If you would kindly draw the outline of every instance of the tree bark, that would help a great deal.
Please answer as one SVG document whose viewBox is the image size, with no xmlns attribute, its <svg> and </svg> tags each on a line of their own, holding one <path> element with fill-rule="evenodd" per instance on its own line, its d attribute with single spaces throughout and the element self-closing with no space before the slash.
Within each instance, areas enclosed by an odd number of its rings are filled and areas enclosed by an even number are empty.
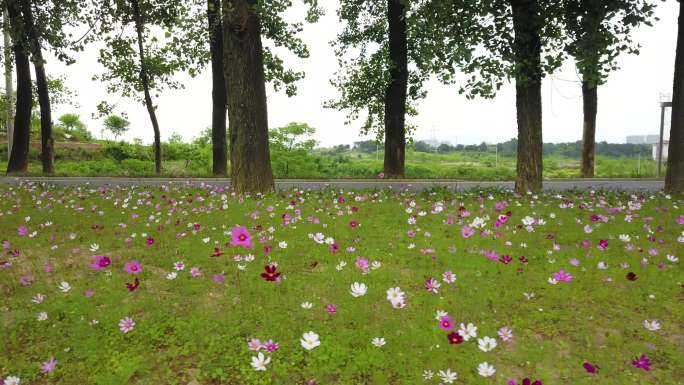
<svg viewBox="0 0 684 385">
<path fill-rule="evenodd" d="M 8 147 L 8 151 L 7 155 L 9 159 L 11 153 L 13 137 L 13 132 L 14 116 L 13 112 L 14 100 L 14 96 L 12 74 L 13 70 L 12 63 L 10 28 L 9 17 L 6 7 L 3 11 L 3 16 L 4 60 L 5 89 L 6 109 L 5 108 L 6 119 L 5 123 L 7 135 Z"/>
<path fill-rule="evenodd" d="M 224 35 L 224 74 L 228 90 L 227 101 L 230 143 L 231 177 L 232 188 L 239 193 L 252 192 L 265 192 L 275 189 L 270 159 L 269 148 L 266 95 L 263 62 L 263 51 L 260 30 L 260 21 L 254 9 L 257 0 L 223 0 L 224 17 L 223 21 Z"/>
<path fill-rule="evenodd" d="M 140 77 L 143 88 L 145 104 L 154 130 L 154 146 L 155 172 L 158 176 L 162 170 L 161 159 L 161 148 L 160 131 L 159 126 L 150 92 L 150 81 L 145 57 L 143 39 L 144 22 L 141 16 L 139 4 L 138 0 L 131 0 L 131 3 L 134 15 L 134 19 L 137 36 L 138 49 L 140 65 Z"/>
<path fill-rule="evenodd" d="M 35 28 L 30 0 L 21 0 L 21 6 L 23 18 L 35 72 L 36 76 L 36 85 L 40 109 L 41 131 L 41 157 L 43 172 L 44 174 L 54 174 L 54 140 L 52 134 L 51 108 L 48 87 L 48 83 L 44 65 L 45 62 L 43 57 L 39 39 Z"/>
<path fill-rule="evenodd" d="M 403 178 L 405 174 L 405 119 L 408 77 L 407 58 L 408 51 L 407 44 L 406 8 L 404 0 L 387 0 L 387 14 L 389 29 L 390 82 L 385 91 L 385 107 L 384 111 L 385 135 L 384 175 L 389 178 Z"/>
<path fill-rule="evenodd" d="M 212 148 L 213 158 L 212 167 L 214 176 L 227 176 L 227 151 L 226 122 L 227 108 L 226 104 L 227 92 L 223 64 L 223 34 L 221 18 L 220 14 L 221 10 L 221 0 L 207 0 L 208 8 L 207 12 L 210 43 L 210 49 L 212 68 Z"/>
<path fill-rule="evenodd" d="M 680 9 L 678 23 L 678 30 L 675 61 L 674 80 L 673 85 L 672 102 L 671 123 L 666 176 L 665 181 L 665 190 L 669 192 L 684 192 L 684 7 L 680 2 Z"/>
<path fill-rule="evenodd" d="M 594 178 L 595 141 L 597 106 L 597 90 L 598 86 L 585 78 L 582 82 L 583 106 L 583 114 L 584 118 L 583 129 L 581 164 L 581 178 Z"/>
<path fill-rule="evenodd" d="M 7 4 L 8 14 L 13 32 L 13 50 L 15 58 L 15 64 L 17 75 L 17 91 L 16 108 L 13 137 L 13 143 L 7 170 L 7 174 L 18 172 L 26 172 L 28 168 L 28 157 L 30 134 L 30 123 L 32 103 L 32 94 L 31 83 L 30 64 L 25 41 L 25 35 L 23 22 L 21 18 L 20 6 L 17 0 L 7 0 Z"/>
<path fill-rule="evenodd" d="M 509 0 L 512 7 L 514 34 L 514 46 L 516 90 L 516 102 L 518 133 L 518 140 L 515 191 L 519 193 L 534 192 L 540 191 L 542 187 L 542 113 L 541 84 L 542 72 L 540 55 L 541 51 L 540 31 L 541 27 L 541 20 L 537 0 Z"/>
</svg>

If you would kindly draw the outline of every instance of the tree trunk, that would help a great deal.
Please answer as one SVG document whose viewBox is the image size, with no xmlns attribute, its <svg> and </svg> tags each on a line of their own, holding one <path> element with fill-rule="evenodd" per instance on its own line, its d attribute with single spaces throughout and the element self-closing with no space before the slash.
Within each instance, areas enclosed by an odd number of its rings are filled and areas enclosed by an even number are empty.
<svg viewBox="0 0 684 385">
<path fill-rule="evenodd" d="M 226 109 L 226 84 L 224 76 L 223 59 L 223 34 L 220 14 L 221 8 L 221 4 L 220 0 L 208 0 L 208 23 L 210 42 L 210 48 L 212 68 L 212 147 L 213 159 L 212 166 L 214 176 L 227 176 L 227 164 Z"/>
<path fill-rule="evenodd" d="M 8 160 L 11 153 L 13 137 L 13 132 L 14 116 L 13 112 L 14 100 L 14 96 L 12 74 L 12 62 L 10 30 L 10 24 L 7 9 L 3 9 L 3 26 L 4 48 L 4 58 L 5 92 L 6 106 L 5 110 L 6 118 L 5 124 L 6 128 L 8 145 Z"/>
<path fill-rule="evenodd" d="M 537 192 L 542 189 L 542 115 L 541 82 L 542 73 L 540 57 L 541 47 L 540 35 L 541 21 L 537 0 L 510 0 L 512 8 L 514 32 L 515 32 L 514 46 L 516 90 L 516 102 L 518 133 L 518 138 L 515 191 L 519 193 L 524 193 L 528 191 Z"/>
<path fill-rule="evenodd" d="M 22 40 L 25 34 L 19 6 L 17 0 L 8 0 L 6 3 L 9 17 L 13 33 L 13 50 L 15 58 L 15 64 L 17 75 L 17 93 L 12 150 L 8 164 L 7 173 L 26 172 L 28 168 L 28 157 L 30 134 L 30 123 L 32 103 L 32 96 L 30 66 L 29 58 L 25 44 Z"/>
<path fill-rule="evenodd" d="M 385 132 L 384 175 L 389 178 L 403 178 L 405 174 L 405 115 L 408 77 L 407 60 L 407 51 L 406 12 L 404 0 L 387 0 L 387 13 L 389 29 L 390 82 L 385 91 L 385 108 L 384 112 Z"/>
<path fill-rule="evenodd" d="M 582 82 L 583 106 L 583 114 L 584 118 L 583 129 L 582 149 L 581 168 L 581 178 L 594 178 L 595 141 L 597 106 L 597 90 L 598 86 L 585 78 Z"/>
<path fill-rule="evenodd" d="M 144 92 L 145 105 L 147 109 L 154 131 L 154 144 L 155 172 L 158 176 L 162 170 L 161 159 L 161 151 L 160 130 L 150 92 L 150 81 L 145 57 L 143 39 L 144 22 L 141 16 L 138 0 L 131 0 L 131 3 L 134 15 L 134 19 L 137 36 L 138 49 L 140 64 L 140 77 Z"/>
<path fill-rule="evenodd" d="M 667 170 L 665 182 L 665 190 L 669 192 L 684 192 L 684 6 L 680 3 L 680 9 L 678 23 L 678 31 L 676 51 L 672 100 L 671 124 L 667 165 Z"/>
<path fill-rule="evenodd" d="M 41 157 L 43 172 L 44 174 L 54 174 L 54 140 L 52 136 L 52 129 L 51 110 L 48 87 L 47 77 L 44 65 L 45 62 L 42 55 L 39 39 L 36 33 L 32 12 L 30 0 L 20 0 L 25 28 L 27 33 L 28 45 L 29 45 L 36 76 L 36 85 L 40 109 L 41 131 Z"/>
<path fill-rule="evenodd" d="M 263 63 L 263 55 L 260 31 L 260 21 L 254 9 L 257 0 L 223 0 L 224 17 L 223 21 L 224 35 L 224 73 L 228 91 L 227 100 L 230 142 L 231 184 L 234 190 L 240 193 L 251 192 L 264 192 L 273 190 L 274 182 L 270 160 L 267 115 L 267 109 Z"/>
</svg>

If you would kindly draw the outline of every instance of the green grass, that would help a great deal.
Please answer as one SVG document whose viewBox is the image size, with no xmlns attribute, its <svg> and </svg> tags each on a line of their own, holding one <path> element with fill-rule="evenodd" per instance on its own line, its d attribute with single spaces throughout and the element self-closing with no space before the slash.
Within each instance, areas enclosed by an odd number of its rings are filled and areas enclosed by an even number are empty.
<svg viewBox="0 0 684 385">
<path fill-rule="evenodd" d="M 576 193 L 565 196 L 575 207 L 560 209 L 561 199 L 553 194 L 519 197 L 500 191 L 453 193 L 443 190 L 421 193 L 377 191 L 344 192 L 332 190 L 270 194 L 262 198 L 233 196 L 228 192 L 177 187 L 93 189 L 26 185 L 16 188 L 0 187 L 0 235 L 10 243 L 0 259 L 6 266 L 0 270 L 0 325 L 0 377 L 19 376 L 24 384 L 184 384 L 305 384 L 314 378 L 317 384 L 439 384 L 438 371 L 449 368 L 459 375 L 458 384 L 505 384 L 508 379 L 539 378 L 546 384 L 678 384 L 684 382 L 684 322 L 682 262 L 667 261 L 666 255 L 683 257 L 682 197 Z M 495 337 L 499 345 L 489 353 L 480 350 L 476 339 L 452 345 L 434 317 L 438 310 L 446 311 L 457 325 L 470 322 L 477 326 L 477 338 Z M 264 372 L 252 369 L 248 339 L 273 340 L 279 344 Z M 225 246 L 235 225 L 248 227 L 255 247 Z M 135 277 L 123 271 L 125 261 L 141 261 L 140 288 L 130 293 L 126 286 Z M 440 279 L 446 270 L 458 275 L 454 284 L 443 283 L 437 294 L 425 290 L 426 278 Z M 481 217 L 490 233 L 463 239 L 460 229 Z M 406 293 L 406 307 L 396 310 L 386 298 L 386 291 L 395 286 Z M 269 262 L 277 262 L 283 280 L 269 283 L 259 276 Z M 315 331 L 322 344 L 309 352 L 299 345 L 303 332 Z M 101 272 L 90 268 L 92 255 L 109 255 L 113 264 Z M 308 236 L 320 232 L 340 246 L 336 253 Z M 573 280 L 552 285 L 547 280 L 562 268 L 573 274 Z M 645 353 L 653 362 L 649 372 L 634 367 L 630 361 Z M 355 266 L 357 256 L 382 264 L 365 274 Z M 477 365 L 486 361 L 497 369 L 492 378 L 478 376 Z M 356 298 L 348 293 L 354 281 L 368 285 L 367 295 Z M 513 257 L 509 265 L 485 258 L 484 250 Z M 117 323 L 126 316 L 136 321 L 134 330 L 122 334 Z M 41 363 L 53 357 L 59 361 L 53 373 L 41 374 Z M 514 339 L 504 343 L 496 334 L 504 325 L 512 328 Z M 545 220 L 528 232 L 521 224 L 526 216 Z M 179 260 L 186 266 L 173 281 L 166 278 Z M 496 217 L 510 210 L 512 215 L 506 224 L 495 228 Z M 599 373 L 590 375 L 581 367 L 584 362 L 600 365 Z M 663 328 L 650 332 L 641 323 L 657 319 Z M 373 337 L 383 337 L 387 344 L 379 349 L 370 343 Z M 46 296 L 41 305 L 30 302 L 38 292 Z M 64 294 L 57 287 L 64 280 L 73 288 Z M 254 261 L 234 261 L 234 256 L 254 255 Z M 338 311 L 330 316 L 324 307 L 334 303 Z M 215 274 L 225 274 L 225 283 L 213 282 Z M 590 220 L 593 214 L 606 216 L 607 222 Z M 598 250 L 599 239 L 609 241 L 606 250 Z M 472 214 L 459 220 L 461 205 Z M 433 379 L 423 380 L 425 369 L 435 373 Z M 198 278 L 190 275 L 192 266 L 202 270 Z M 431 213 L 438 202 L 444 203 L 442 212 Z M 493 205 L 506 201 L 507 207 L 499 212 Z M 314 305 L 308 311 L 299 305 L 307 300 Z M 225 254 L 213 258 L 214 247 L 219 247 Z M 39 312 L 47 312 L 47 320 L 37 321 Z M 636 273 L 636 281 L 625 279 L 628 272 Z M 28 235 L 19 235 L 19 226 L 26 226 Z M 629 243 L 618 239 L 620 234 L 630 235 Z M 21 277 L 30 277 L 30 285 L 21 285 Z M 44 272 L 45 263 L 53 266 L 53 272 Z M 608 269 L 597 268 L 603 260 Z M 347 266 L 335 269 L 342 260 Z"/>
</svg>

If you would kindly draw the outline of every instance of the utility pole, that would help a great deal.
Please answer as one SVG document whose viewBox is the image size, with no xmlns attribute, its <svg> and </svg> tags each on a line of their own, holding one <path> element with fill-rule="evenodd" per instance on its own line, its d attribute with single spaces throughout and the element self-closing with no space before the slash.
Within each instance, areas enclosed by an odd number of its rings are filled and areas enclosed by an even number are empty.
<svg viewBox="0 0 684 385">
<path fill-rule="evenodd" d="M 663 152 L 664 131 L 665 113 L 665 107 L 672 107 L 672 102 L 663 102 L 662 100 L 660 104 L 661 108 L 660 130 L 657 157 L 657 177 L 661 177 L 661 172 Z"/>
<path fill-rule="evenodd" d="M 5 120 L 8 145 L 8 161 L 10 156 L 13 142 L 14 121 L 13 116 L 13 108 L 14 102 L 13 97 L 12 66 L 11 40 L 9 30 L 9 19 L 6 7 L 3 12 L 3 25 L 4 47 L 5 85 L 6 111 L 6 122 Z"/>
</svg>

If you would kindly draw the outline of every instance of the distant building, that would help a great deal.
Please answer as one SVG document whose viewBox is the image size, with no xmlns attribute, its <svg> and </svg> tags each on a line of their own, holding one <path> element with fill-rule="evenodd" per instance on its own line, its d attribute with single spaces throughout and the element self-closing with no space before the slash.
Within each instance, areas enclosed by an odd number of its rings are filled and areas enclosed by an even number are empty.
<svg viewBox="0 0 684 385">
<path fill-rule="evenodd" d="M 631 135 L 626 137 L 626 143 L 629 144 L 654 144 L 659 142 L 659 135 Z"/>
<path fill-rule="evenodd" d="M 663 143 L 663 154 L 662 159 L 664 163 L 667 160 L 668 156 L 669 141 L 665 140 Z M 653 160 L 657 160 L 658 156 L 658 143 L 656 143 L 652 145 L 652 154 Z"/>
</svg>

